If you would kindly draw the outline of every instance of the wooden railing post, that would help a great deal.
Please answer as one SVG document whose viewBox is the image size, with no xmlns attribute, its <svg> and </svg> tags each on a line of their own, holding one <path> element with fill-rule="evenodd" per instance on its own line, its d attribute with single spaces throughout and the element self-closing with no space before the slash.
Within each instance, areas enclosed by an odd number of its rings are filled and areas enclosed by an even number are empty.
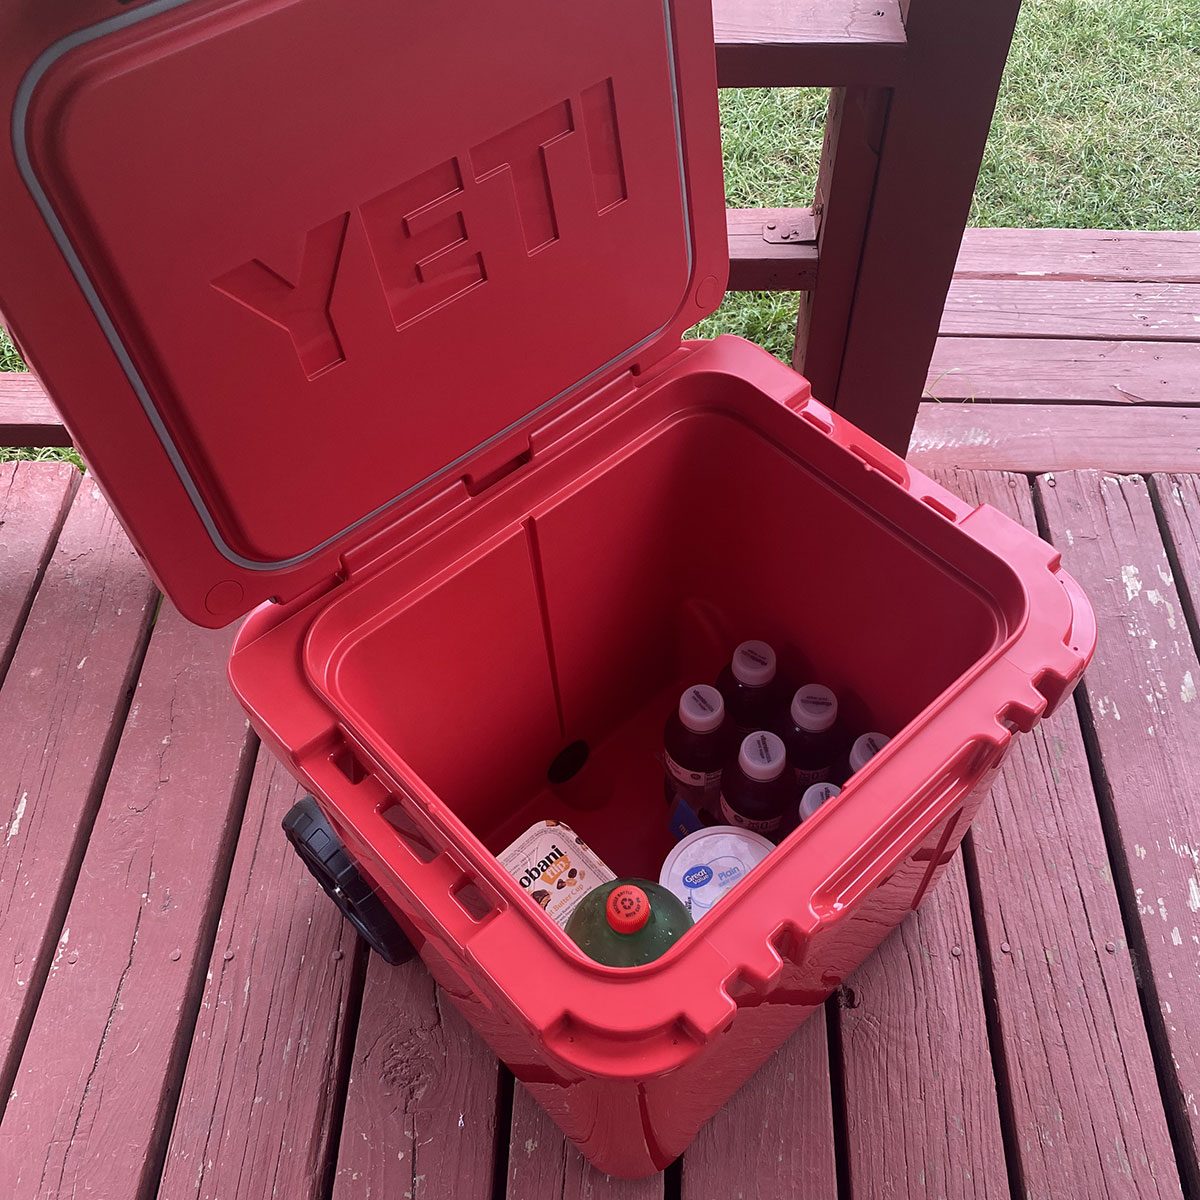
<svg viewBox="0 0 1200 1200">
<path fill-rule="evenodd" d="M 864 88 L 835 93 L 818 191 L 821 245 L 816 287 L 800 311 L 796 359 L 814 383 L 814 394 L 901 454 L 905 452 L 922 393 L 987 137 L 1020 1 L 909 0 L 904 9 L 908 46 L 903 71 L 888 99 Z"/>
</svg>

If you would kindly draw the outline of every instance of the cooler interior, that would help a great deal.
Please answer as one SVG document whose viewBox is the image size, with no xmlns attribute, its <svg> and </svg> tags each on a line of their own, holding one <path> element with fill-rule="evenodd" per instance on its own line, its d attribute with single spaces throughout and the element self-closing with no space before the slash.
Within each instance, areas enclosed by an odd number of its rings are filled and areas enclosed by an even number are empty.
<svg viewBox="0 0 1200 1200">
<path fill-rule="evenodd" d="M 374 618 L 341 632 L 335 659 L 319 672 L 344 718 L 382 752 L 419 776 L 492 852 L 499 852 L 535 820 L 554 817 L 571 825 L 618 874 L 655 878 L 670 845 L 660 763 L 662 726 L 685 685 L 714 679 L 737 642 L 763 637 L 776 647 L 783 674 L 794 684 L 822 681 L 837 692 L 846 729 L 897 734 L 1007 633 L 1003 603 L 958 565 L 921 548 L 919 531 L 950 523 L 916 499 L 909 504 L 916 533 L 866 511 L 838 481 L 820 474 L 740 417 L 714 406 L 693 406 L 601 463 L 577 484 L 533 507 L 527 520 L 494 532 L 475 556 L 447 568 L 434 581 L 402 579 L 397 567 L 365 585 L 381 590 Z M 586 765 L 567 781 L 550 781 L 563 749 L 581 741 L 589 749 Z M 974 569 L 986 574 L 981 550 L 961 536 Z M 319 620 L 342 621 L 335 603 Z M 853 787 L 832 803 L 853 803 Z"/>
</svg>

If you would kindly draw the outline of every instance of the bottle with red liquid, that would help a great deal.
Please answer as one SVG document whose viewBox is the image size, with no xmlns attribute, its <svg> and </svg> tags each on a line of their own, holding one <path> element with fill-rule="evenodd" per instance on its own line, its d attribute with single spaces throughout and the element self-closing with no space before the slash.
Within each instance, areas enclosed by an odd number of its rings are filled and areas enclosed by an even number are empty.
<svg viewBox="0 0 1200 1200">
<path fill-rule="evenodd" d="M 788 759 L 797 785 L 801 792 L 811 784 L 830 781 L 838 765 L 840 742 L 837 726 L 838 702 L 832 690 L 820 684 L 807 684 L 796 691 L 791 702 L 787 723 L 782 731 Z"/>
<path fill-rule="evenodd" d="M 776 679 L 776 654 L 768 643 L 757 640 L 748 640 L 736 647 L 730 662 L 721 671 L 716 685 L 724 699 L 726 710 L 737 734 L 743 737 L 754 731 L 768 729 L 776 724 L 776 709 L 778 698 L 778 685 Z"/>
<path fill-rule="evenodd" d="M 754 831 L 777 841 L 791 830 L 787 826 L 795 805 L 794 782 L 787 769 L 786 749 L 781 738 L 772 732 L 760 730 L 749 735 L 742 741 L 737 760 L 723 774 L 721 789 L 721 813 L 729 824 Z"/>
<path fill-rule="evenodd" d="M 702 821 L 706 813 L 714 817 L 719 803 L 721 776 L 732 747 L 732 736 L 721 693 L 712 685 L 698 684 L 686 689 L 681 696 L 677 708 L 667 720 L 664 732 L 664 755 L 666 771 L 664 786 L 667 803 L 673 803 L 681 796 Z"/>
</svg>

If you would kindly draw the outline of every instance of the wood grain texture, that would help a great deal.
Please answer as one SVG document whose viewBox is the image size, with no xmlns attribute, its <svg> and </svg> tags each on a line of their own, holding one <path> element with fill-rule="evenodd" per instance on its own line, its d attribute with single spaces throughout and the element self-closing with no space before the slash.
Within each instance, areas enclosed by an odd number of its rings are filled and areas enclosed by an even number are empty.
<svg viewBox="0 0 1200 1200">
<path fill-rule="evenodd" d="M 265 748 L 259 754 L 206 977 L 157 1200 L 256 1200 L 264 1195 L 313 1200 L 323 1195 L 337 1131 L 333 1126 L 350 1009 L 359 999 L 352 992 L 357 937 L 302 864 L 279 827 L 284 815 L 304 791 Z"/>
<path fill-rule="evenodd" d="M 1024 1195 L 1178 1199 L 1181 1189 L 1148 1040 L 1076 709 L 1069 703 L 1028 735 L 1018 736 L 997 781 L 969 833 L 984 935 L 981 943 L 1001 1045 L 1012 1138 Z M 1037 527 L 1027 478 L 1003 473 L 939 473 L 939 481 L 972 503 L 989 503 L 1032 530 Z"/>
<path fill-rule="evenodd" d="M 401 1196 L 415 1200 L 490 1200 L 496 1150 L 499 1064 L 437 987 L 419 959 L 393 968 L 374 955 L 370 956 L 339 1144 L 333 1200 L 392 1200 Z"/>
<path fill-rule="evenodd" d="M 1069 229 L 971 228 L 963 236 L 955 272 L 959 279 L 1040 279 L 1142 283 L 1200 283 L 1200 232 L 1140 231 L 1111 231 L 1091 229 Z"/>
<path fill-rule="evenodd" d="M 845 342 L 845 350 L 836 396 L 823 398 L 848 419 L 902 455 L 908 443 L 937 337 L 942 306 L 951 281 L 1019 7 L 1019 0 L 997 0 L 984 6 L 966 6 L 956 0 L 920 0 L 908 6 L 906 74 L 890 100 Z"/>
<path fill-rule="evenodd" d="M 55 408 L 34 376 L 26 372 L 0 372 L 0 445 L 22 447 L 69 446 L 71 441 Z"/>
<path fill-rule="evenodd" d="M 939 329 L 942 336 L 966 336 L 1116 340 L 1200 341 L 1200 284 L 1096 282 L 1066 282 L 1054 280 L 956 280 L 951 284 Z"/>
<path fill-rule="evenodd" d="M 1133 947 L 1167 1086 L 1166 1101 L 1175 1118 L 1181 1156 L 1196 1187 L 1196 1146 L 1200 1123 L 1200 1046 L 1194 1034 L 1200 1027 L 1200 877 L 1194 783 L 1200 768 L 1200 705 L 1196 701 L 1200 667 L 1144 478 L 1076 472 L 1039 477 L 1037 484 L 1052 539 L 1094 605 L 1099 633 L 1097 654 L 1081 685 L 1086 701 L 1085 733 L 1091 738 L 1111 854 L 1124 887 L 1127 920 L 1133 922 Z"/>
<path fill-rule="evenodd" d="M 587 1162 L 528 1091 L 518 1082 L 514 1086 L 507 1182 L 507 1200 L 639 1200 L 663 1200 L 665 1179 L 661 1173 L 639 1180 L 618 1179 L 598 1171 Z"/>
<path fill-rule="evenodd" d="M 939 339 L 929 365 L 926 394 L 940 400 L 982 399 L 1003 402 L 1042 402 L 1179 405 L 1200 403 L 1200 343 L 953 337 Z"/>
<path fill-rule="evenodd" d="M 729 290 L 806 290 L 815 284 L 817 264 L 816 227 L 811 209 L 726 209 L 730 266 Z M 778 229 L 790 228 L 797 230 L 797 238 L 790 243 L 769 242 L 763 238 L 768 223 L 774 223 Z"/>
<path fill-rule="evenodd" d="M 1036 473 L 1095 468 L 1121 473 L 1200 470 L 1200 411 L 1184 407 L 1133 405 L 946 403 L 925 402 L 920 406 L 907 457 L 924 470 L 955 467 Z"/>
<path fill-rule="evenodd" d="M 713 1197 L 740 1197 L 744 1200 L 787 1200 L 796 1195 L 808 1200 L 837 1200 L 837 1184 L 825 1009 L 818 1009 L 702 1129 L 683 1157 L 681 1200 L 709 1200 Z"/>
<path fill-rule="evenodd" d="M 165 604 L 152 637 L 138 685 L 0 1131 L 0 1194 L 13 1200 L 50 1196 L 143 1198 L 153 1195 L 174 1097 L 190 1037 L 195 1004 L 244 794 L 252 735 L 229 690 L 225 670 L 231 635 L 196 628 Z"/>
<path fill-rule="evenodd" d="M 890 83 L 899 76 L 905 54 L 905 31 L 898 0 L 809 0 L 801 6 L 785 0 L 714 0 L 713 6 L 719 86 L 726 87 L 781 86 L 823 86 Z"/>
<path fill-rule="evenodd" d="M 846 983 L 842 990 L 841 1025 L 850 1179 L 853 1195 L 873 1200 L 938 1197 L 1008 1199 L 1009 1190 L 962 859 L 956 853 L 938 886 Z"/>
<path fill-rule="evenodd" d="M 73 466 L 63 463 L 13 463 L 0 463 L 0 682 L 14 653 L 19 635 L 80 477 Z"/>
<path fill-rule="evenodd" d="M 85 480 L 77 491 L 0 693 L 0 805 L 0 964 L 0 1097 L 6 1097 L 62 924 L 84 847 L 122 726 L 157 595 L 132 548 L 94 484 Z"/>
</svg>

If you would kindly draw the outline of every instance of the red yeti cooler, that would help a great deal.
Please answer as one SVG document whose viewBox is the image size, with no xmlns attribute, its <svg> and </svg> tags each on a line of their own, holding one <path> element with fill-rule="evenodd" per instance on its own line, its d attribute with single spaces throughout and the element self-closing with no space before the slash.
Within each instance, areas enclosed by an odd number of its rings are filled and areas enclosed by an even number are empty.
<svg viewBox="0 0 1200 1200">
<path fill-rule="evenodd" d="M 3 312 L 156 580 L 191 620 L 216 627 L 247 615 L 229 665 L 233 685 L 264 740 L 312 792 L 364 875 L 463 1013 L 595 1165 L 626 1177 L 657 1171 L 924 896 L 961 840 L 1010 743 L 1068 696 L 1094 647 L 1093 614 L 1051 548 L 991 508 L 966 505 L 813 399 L 802 376 L 742 339 L 680 340 L 720 303 L 728 271 L 711 22 L 707 4 L 643 0 L 410 3 L 328 0 L 82 0 L 69 4 L 9 3 L 0 17 L 1 76 L 13 137 L 0 162 Z M 685 685 L 713 677 L 743 638 L 768 639 L 786 671 L 835 688 L 847 728 L 891 733 L 891 743 L 659 961 L 623 971 L 587 960 L 494 857 L 536 819 L 565 819 L 618 874 L 655 878 L 670 846 L 658 756 L 663 721 Z M 567 790 L 548 781 L 550 764 L 577 741 L 591 754 Z"/>
</svg>

